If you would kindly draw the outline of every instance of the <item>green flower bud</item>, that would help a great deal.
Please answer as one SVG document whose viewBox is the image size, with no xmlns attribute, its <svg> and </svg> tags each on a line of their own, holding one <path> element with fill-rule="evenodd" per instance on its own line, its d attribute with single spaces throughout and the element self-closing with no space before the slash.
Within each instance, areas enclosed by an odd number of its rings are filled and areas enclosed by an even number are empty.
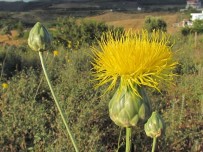
<svg viewBox="0 0 203 152">
<path fill-rule="evenodd" d="M 163 119 L 161 117 L 157 112 L 153 112 L 151 116 L 145 124 L 144 127 L 147 137 L 148 136 L 152 138 L 156 138 L 160 136 L 161 136 L 161 135 L 165 128 Z"/>
<path fill-rule="evenodd" d="M 51 37 L 49 33 L 45 27 L 39 22 L 37 22 L 31 30 L 29 34 L 28 40 L 28 44 L 31 49 L 35 51 L 45 51 L 50 45 L 51 41 Z"/>
<path fill-rule="evenodd" d="M 134 92 L 130 87 L 123 86 L 123 87 L 118 88 L 113 97 L 110 101 L 109 106 L 109 111 L 110 117 L 115 124 L 122 127 L 132 127 L 137 125 L 140 120 L 143 121 L 145 121 L 150 116 L 151 112 L 151 107 L 150 102 L 143 88 L 139 87 L 135 88 L 141 96 L 142 97 L 137 96 Z"/>
</svg>

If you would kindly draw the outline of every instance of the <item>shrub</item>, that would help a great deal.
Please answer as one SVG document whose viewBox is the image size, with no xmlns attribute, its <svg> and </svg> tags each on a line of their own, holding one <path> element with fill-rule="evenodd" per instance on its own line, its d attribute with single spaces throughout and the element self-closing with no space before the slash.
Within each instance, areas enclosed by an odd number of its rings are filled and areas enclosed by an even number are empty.
<svg viewBox="0 0 203 152">
<path fill-rule="evenodd" d="M 195 32 L 199 33 L 203 33 L 203 20 L 196 20 L 194 21 L 193 22 L 192 31 Z"/>
<path fill-rule="evenodd" d="M 184 36 L 188 36 L 191 32 L 192 31 L 190 27 L 186 26 L 186 27 L 181 28 L 181 34 Z"/>
<path fill-rule="evenodd" d="M 160 30 L 165 32 L 166 30 L 167 32 L 167 25 L 165 21 L 160 18 L 156 17 L 149 16 L 147 17 L 146 18 L 144 23 L 144 27 L 147 31 L 152 32 L 154 30 Z"/>
<path fill-rule="evenodd" d="M 22 70 L 28 69 L 32 67 L 32 68 L 36 69 L 38 68 L 40 63 L 38 57 L 32 52 L 26 47 L 28 46 L 18 46 L 20 47 L 12 46 L 6 46 L 0 49 L 0 63 L 2 64 L 1 71 L 2 71 L 4 76 L 6 77 L 10 77 L 14 75 L 18 72 Z"/>
<path fill-rule="evenodd" d="M 5 35 L 6 34 L 11 35 L 11 27 L 10 26 L 6 26 L 1 29 L 1 34 Z"/>
<path fill-rule="evenodd" d="M 106 32 L 110 30 L 113 32 L 120 32 L 120 33 L 124 31 L 124 29 L 120 27 L 109 26 L 104 23 L 105 22 L 87 21 L 82 21 L 79 23 L 77 23 L 75 18 L 70 17 L 68 18 L 60 18 L 57 20 L 56 29 L 58 30 L 54 31 L 53 32 L 54 38 L 54 42 L 56 46 L 62 45 L 70 49 L 77 49 L 81 47 L 83 45 L 91 45 L 97 41 L 97 39 L 99 39 L 103 32 Z"/>
<path fill-rule="evenodd" d="M 56 29 L 56 33 L 54 30 L 54 34 L 55 44 L 58 46 L 62 44 L 63 45 L 66 47 L 68 47 L 68 45 L 71 45 L 71 48 L 75 48 L 77 44 L 78 45 L 80 45 L 76 47 L 79 47 L 84 40 L 84 32 L 80 25 L 79 26 L 77 22 L 76 24 L 76 19 L 72 17 L 67 17 L 69 18 L 58 18 L 57 20 Z"/>
</svg>

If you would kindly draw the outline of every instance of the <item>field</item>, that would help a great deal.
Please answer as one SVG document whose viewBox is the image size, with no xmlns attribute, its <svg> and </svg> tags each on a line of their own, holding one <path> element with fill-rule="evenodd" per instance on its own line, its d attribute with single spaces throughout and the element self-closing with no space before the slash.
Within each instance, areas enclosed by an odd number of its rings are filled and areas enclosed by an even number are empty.
<svg viewBox="0 0 203 152">
<path fill-rule="evenodd" d="M 165 12 L 153 13 L 131 13 L 113 12 L 107 12 L 100 15 L 90 16 L 92 17 L 86 17 L 82 19 L 83 20 L 92 20 L 100 22 L 104 22 L 108 25 L 112 25 L 118 27 L 124 27 L 125 29 L 129 29 L 131 28 L 135 30 L 138 30 L 143 28 L 145 19 L 148 16 L 154 16 L 159 17 L 166 21 L 167 25 L 167 29 L 168 33 L 173 34 L 179 31 L 181 29 L 178 27 L 174 27 L 173 24 L 176 23 L 181 22 L 181 14 L 179 13 L 169 13 Z M 22 41 L 18 39 L 15 39 L 16 35 L 16 31 L 12 31 L 11 34 L 12 35 L 0 35 L 0 43 L 5 43 L 15 45 L 19 43 L 20 44 L 25 42 L 24 40 Z M 80 18 L 78 20 L 82 20 L 80 19 Z"/>
<path fill-rule="evenodd" d="M 187 35 L 182 35 L 180 27 L 173 27 L 174 23 L 179 23 L 189 14 L 176 11 L 171 12 L 165 11 L 140 11 L 135 11 L 136 3 L 129 1 L 116 3 L 105 1 L 106 4 L 96 1 L 78 6 L 76 2 L 63 4 L 59 3 L 51 6 L 45 3 L 37 10 L 38 3 L 33 3 L 33 11 L 21 11 L 17 13 L 0 12 L 0 69 L 1 73 L 0 78 L 1 89 L 0 90 L 0 152 L 16 152 L 20 151 L 41 152 L 50 152 L 54 151 L 61 152 L 74 152 L 74 148 L 64 125 L 44 76 L 39 57 L 38 52 L 31 50 L 27 43 L 29 31 L 36 21 L 40 21 L 45 25 L 52 36 L 52 43 L 47 52 L 42 52 L 45 59 L 45 64 L 56 96 L 62 109 L 62 111 L 78 146 L 79 151 L 84 152 L 125 152 L 125 129 L 118 126 L 109 118 L 109 110 L 108 105 L 115 91 L 115 89 L 105 94 L 104 93 L 108 85 L 104 85 L 96 90 L 95 86 L 97 82 L 92 80 L 93 69 L 92 46 L 96 48 L 103 32 L 110 30 L 122 34 L 123 30 L 131 28 L 136 31 L 143 28 L 146 16 L 152 16 L 159 17 L 167 23 L 167 33 L 171 36 L 167 45 L 172 47 L 173 60 L 179 63 L 172 72 L 176 75 L 171 83 L 165 83 L 161 81 L 158 86 L 161 92 L 149 87 L 145 87 L 147 94 L 151 101 L 153 111 L 158 111 L 165 122 L 165 131 L 157 141 L 156 152 L 201 152 L 203 148 L 203 82 L 203 36 L 201 32 L 196 35 L 192 32 Z M 151 151 L 152 139 L 146 136 L 143 124 L 141 123 L 132 129 L 132 152 L 146 152 Z M 106 7 L 110 4 L 115 8 Z M 74 12 L 73 9 L 77 9 L 79 13 Z M 29 4 L 25 8 L 30 8 Z M 48 16 L 48 12 L 53 14 Z"/>
<path fill-rule="evenodd" d="M 181 14 L 179 13 L 157 12 L 159 13 L 136 13 L 136 14 L 113 12 L 109 12 L 111 13 L 107 13 L 100 15 L 89 17 L 86 19 L 90 19 L 98 21 L 102 21 L 110 25 L 119 26 L 123 27 L 127 29 L 131 28 L 137 30 L 141 30 L 139 29 L 143 28 L 145 19 L 147 16 L 152 16 L 159 17 L 166 21 L 166 22 L 168 26 L 167 31 L 172 34 L 177 32 L 180 29 L 178 28 L 173 26 L 174 23 L 180 22 L 180 18 Z"/>
</svg>

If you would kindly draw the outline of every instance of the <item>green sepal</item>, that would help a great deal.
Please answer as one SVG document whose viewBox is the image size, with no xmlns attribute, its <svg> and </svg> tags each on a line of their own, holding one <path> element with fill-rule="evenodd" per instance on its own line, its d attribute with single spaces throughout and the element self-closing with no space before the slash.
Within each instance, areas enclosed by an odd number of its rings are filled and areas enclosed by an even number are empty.
<svg viewBox="0 0 203 152">
<path fill-rule="evenodd" d="M 157 113 L 159 112 L 153 112 L 151 116 L 145 124 L 144 127 L 145 133 L 146 131 L 146 135 L 152 138 L 156 138 L 160 136 L 161 136 L 161 133 L 162 135 L 165 129 L 165 125 L 163 120 L 159 114 Z"/>
<path fill-rule="evenodd" d="M 31 49 L 35 51 L 45 51 L 49 46 L 50 48 L 51 41 L 51 37 L 49 33 L 45 27 L 39 22 L 37 22 L 31 30 L 29 34 L 28 40 L 28 44 Z"/>
<path fill-rule="evenodd" d="M 151 113 L 151 105 L 146 93 L 143 87 L 135 86 L 135 87 L 140 95 L 140 96 L 134 93 L 134 91 L 130 88 L 126 86 L 121 86 L 123 87 L 119 87 L 113 96 L 109 103 L 109 113 L 110 117 L 115 124 L 122 127 L 131 127 L 136 126 L 139 122 L 142 123 L 146 121 L 150 115 Z"/>
</svg>

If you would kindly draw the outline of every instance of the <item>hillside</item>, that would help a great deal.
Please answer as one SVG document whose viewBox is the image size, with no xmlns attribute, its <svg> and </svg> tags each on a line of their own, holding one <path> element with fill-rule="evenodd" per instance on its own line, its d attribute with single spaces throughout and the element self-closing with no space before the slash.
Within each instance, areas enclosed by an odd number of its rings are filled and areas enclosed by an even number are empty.
<svg viewBox="0 0 203 152">
<path fill-rule="evenodd" d="M 138 30 L 142 28 L 144 23 L 145 17 L 150 16 L 155 16 L 160 17 L 164 20 L 166 21 L 168 29 L 167 27 L 167 29 L 169 33 L 174 33 L 178 31 L 180 29 L 176 27 L 171 26 L 175 23 L 180 21 L 179 20 L 181 14 L 179 13 L 169 13 L 165 12 L 157 13 L 158 12 L 150 13 L 137 13 L 133 14 L 117 12 L 110 12 L 100 15 L 90 17 L 85 18 L 91 20 L 101 21 L 105 22 L 110 25 L 119 26 L 125 27 L 126 29 L 131 28 Z"/>
</svg>

